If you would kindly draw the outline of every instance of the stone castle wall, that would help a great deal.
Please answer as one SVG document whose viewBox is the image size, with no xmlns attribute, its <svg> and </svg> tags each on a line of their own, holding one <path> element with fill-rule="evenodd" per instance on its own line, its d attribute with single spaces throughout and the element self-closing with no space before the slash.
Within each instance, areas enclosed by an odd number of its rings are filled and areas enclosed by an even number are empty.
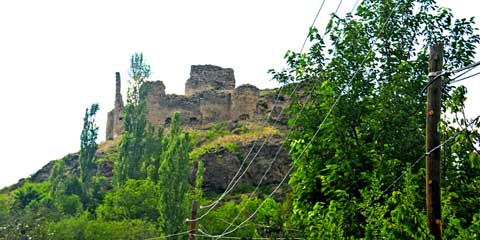
<svg viewBox="0 0 480 240">
<path fill-rule="evenodd" d="M 271 111 L 269 108 L 273 108 L 272 94 L 260 97 L 260 90 L 255 86 L 248 84 L 239 86 L 235 89 L 235 81 L 233 69 L 220 67 L 211 65 L 196 65 L 191 67 L 190 78 L 187 80 L 185 88 L 185 95 L 166 94 L 163 82 L 159 81 L 150 81 L 145 83 L 148 89 L 147 98 L 147 121 L 155 126 L 168 126 L 174 112 L 179 111 L 181 115 L 182 124 L 190 126 L 199 126 L 219 121 L 236 121 L 265 119 L 263 117 Z M 122 98 L 120 92 L 120 77 L 118 73 L 116 79 L 117 83 L 116 87 L 115 108 L 108 113 L 106 138 L 112 140 L 121 134 L 123 126 L 122 120 L 123 104 Z M 278 107 L 283 107 L 284 102 L 278 102 L 274 105 Z"/>
<path fill-rule="evenodd" d="M 254 114 L 258 114 L 257 109 L 257 105 L 259 101 L 259 96 L 260 90 L 254 86 L 249 84 L 245 84 L 238 87 L 233 91 L 233 97 L 231 114 L 233 119 L 244 120 L 252 120 Z"/>
<path fill-rule="evenodd" d="M 185 95 L 190 96 L 207 91 L 226 90 L 233 90 L 235 87 L 235 82 L 234 73 L 233 69 L 229 68 L 222 68 L 217 66 L 209 65 L 191 65 L 190 77 L 187 81 L 185 85 Z"/>
<path fill-rule="evenodd" d="M 114 103 L 115 108 L 109 112 L 108 113 L 107 119 L 106 138 L 107 140 L 111 140 L 122 134 L 123 130 L 122 114 L 124 107 L 123 101 L 121 93 L 121 84 L 120 73 L 116 71 L 116 84 L 115 101 L 115 105 Z"/>
</svg>

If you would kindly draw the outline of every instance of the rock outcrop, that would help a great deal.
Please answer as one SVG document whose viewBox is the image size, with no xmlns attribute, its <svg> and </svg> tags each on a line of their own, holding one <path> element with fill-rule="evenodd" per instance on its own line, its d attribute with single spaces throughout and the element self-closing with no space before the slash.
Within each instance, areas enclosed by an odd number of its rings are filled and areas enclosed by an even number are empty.
<svg viewBox="0 0 480 240">
<path fill-rule="evenodd" d="M 244 167 L 241 170 L 239 175 L 242 174 L 247 165 L 253 160 L 250 167 L 246 170 L 244 175 L 239 181 L 237 185 L 237 190 L 244 186 L 255 187 L 261 180 L 266 170 L 270 168 L 262 181 L 261 186 L 272 186 L 280 183 L 282 179 L 288 172 L 290 165 L 290 159 L 287 151 L 280 147 L 282 139 L 280 136 L 275 136 L 263 145 L 260 151 L 261 144 L 250 143 L 241 145 L 234 151 L 227 148 L 221 148 L 215 151 L 210 152 L 203 155 L 198 158 L 203 162 L 205 169 L 202 187 L 204 191 L 209 192 L 220 193 L 224 192 L 228 184 L 230 183 L 245 159 Z M 253 146 L 253 149 L 247 158 L 247 154 Z"/>
</svg>

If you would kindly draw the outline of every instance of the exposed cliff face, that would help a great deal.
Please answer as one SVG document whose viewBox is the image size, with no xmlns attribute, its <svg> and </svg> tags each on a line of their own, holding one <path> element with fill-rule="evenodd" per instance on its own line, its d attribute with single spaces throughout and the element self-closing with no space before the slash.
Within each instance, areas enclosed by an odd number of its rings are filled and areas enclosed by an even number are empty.
<svg viewBox="0 0 480 240">
<path fill-rule="evenodd" d="M 270 167 L 270 171 L 265 176 L 261 185 L 262 187 L 275 185 L 279 183 L 287 172 L 290 166 L 290 159 L 287 151 L 280 147 L 283 140 L 281 136 L 276 133 L 272 135 L 262 135 L 258 137 L 248 138 L 244 141 L 239 140 L 229 143 L 236 146 L 235 149 L 222 146 L 212 148 L 198 157 L 198 161 L 202 161 L 204 166 L 203 182 L 202 187 L 203 191 L 207 193 L 222 193 L 230 182 L 245 159 L 245 163 L 240 175 L 256 154 L 256 156 L 251 165 L 242 177 L 234 190 L 247 186 L 251 189 L 255 188 L 262 178 L 265 171 Z M 92 169 L 92 175 L 97 176 L 104 176 L 107 181 L 104 189 L 108 190 L 112 187 L 110 183 L 113 175 L 113 160 L 110 156 L 116 156 L 118 141 L 109 141 L 100 144 L 96 154 L 97 168 Z M 80 173 L 78 152 L 66 155 L 62 160 L 65 162 L 65 175 L 70 175 L 78 177 Z M 30 177 L 30 181 L 38 183 L 43 182 L 48 180 L 54 165 L 55 161 L 51 161 Z M 230 123 L 229 131 L 234 132 L 231 136 L 245 137 L 235 129 L 238 124 Z M 25 179 L 21 179 L 18 183 L 7 188 L 3 191 L 12 191 L 24 184 Z M 200 141 L 196 147 L 200 148 L 205 145 Z M 252 148 L 252 150 L 248 158 L 246 157 Z M 268 139 L 263 146 L 264 139 Z M 201 131 L 208 131 L 208 128 Z"/>
<path fill-rule="evenodd" d="M 266 170 L 272 165 L 269 172 L 265 176 L 262 182 L 261 186 L 271 186 L 279 183 L 288 171 L 290 164 L 290 159 L 286 150 L 280 148 L 282 138 L 279 136 L 275 136 L 260 149 L 263 139 L 259 139 L 256 145 L 254 146 L 254 141 L 241 145 L 234 151 L 227 148 L 221 148 L 215 151 L 209 152 L 201 156 L 200 159 L 204 164 L 205 169 L 202 187 L 204 191 L 209 192 L 220 193 L 224 192 L 228 185 L 232 180 L 245 159 L 245 163 L 239 175 L 242 174 L 247 165 L 253 160 L 250 166 L 238 183 L 237 188 L 243 186 L 250 186 L 255 187 L 261 180 Z M 245 158 L 253 145 L 254 147 L 248 158 Z"/>
</svg>

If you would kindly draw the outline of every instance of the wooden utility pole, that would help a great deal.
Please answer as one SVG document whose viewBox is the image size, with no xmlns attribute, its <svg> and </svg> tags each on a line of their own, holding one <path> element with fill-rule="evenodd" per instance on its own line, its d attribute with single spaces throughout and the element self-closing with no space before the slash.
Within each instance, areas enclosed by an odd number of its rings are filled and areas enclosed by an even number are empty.
<svg viewBox="0 0 480 240">
<path fill-rule="evenodd" d="M 196 200 L 193 200 L 192 202 L 192 206 L 190 219 L 191 219 L 189 226 L 189 240 L 193 240 L 195 239 L 195 235 L 196 213 L 198 206 L 198 204 Z"/>
<path fill-rule="evenodd" d="M 198 202 L 194 199 L 192 202 L 191 210 L 191 214 L 189 224 L 189 240 L 194 240 L 195 236 L 196 214 L 198 206 Z M 193 190 L 195 190 L 199 162 L 198 164 L 198 158 L 194 163 L 192 167 L 191 175 L 189 181 Z"/>
<path fill-rule="evenodd" d="M 429 73 L 430 85 L 427 90 L 426 129 L 426 205 L 428 226 L 430 233 L 437 239 L 442 239 L 441 199 L 440 176 L 440 148 L 438 147 L 440 144 L 440 140 L 437 127 L 440 120 L 442 87 L 442 77 L 437 75 L 442 71 L 443 65 L 443 44 L 436 44 L 430 48 L 429 63 Z M 432 151 L 435 147 L 436 149 Z"/>
</svg>

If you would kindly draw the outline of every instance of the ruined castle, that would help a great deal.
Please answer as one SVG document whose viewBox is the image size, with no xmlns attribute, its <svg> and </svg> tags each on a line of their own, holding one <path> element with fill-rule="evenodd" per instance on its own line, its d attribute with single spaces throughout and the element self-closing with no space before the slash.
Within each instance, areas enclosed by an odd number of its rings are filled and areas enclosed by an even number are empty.
<svg viewBox="0 0 480 240">
<path fill-rule="evenodd" d="M 166 126 L 170 123 L 172 114 L 178 110 L 181 114 L 182 124 L 189 126 L 200 126 L 219 121 L 262 121 L 268 113 L 269 122 L 284 123 L 285 119 L 276 119 L 286 101 L 284 97 L 277 98 L 274 90 L 260 90 L 255 86 L 248 84 L 235 87 L 234 69 L 208 65 L 193 65 L 190 72 L 190 76 L 185 85 L 185 95 L 165 94 L 165 86 L 162 81 L 149 81 L 145 83 L 147 87 L 147 121 L 155 126 Z M 120 75 L 117 71 L 116 77 L 115 108 L 108 113 L 106 135 L 106 140 L 111 140 L 121 135 L 123 129 L 122 114 L 124 106 L 121 93 L 121 82 Z"/>
</svg>

